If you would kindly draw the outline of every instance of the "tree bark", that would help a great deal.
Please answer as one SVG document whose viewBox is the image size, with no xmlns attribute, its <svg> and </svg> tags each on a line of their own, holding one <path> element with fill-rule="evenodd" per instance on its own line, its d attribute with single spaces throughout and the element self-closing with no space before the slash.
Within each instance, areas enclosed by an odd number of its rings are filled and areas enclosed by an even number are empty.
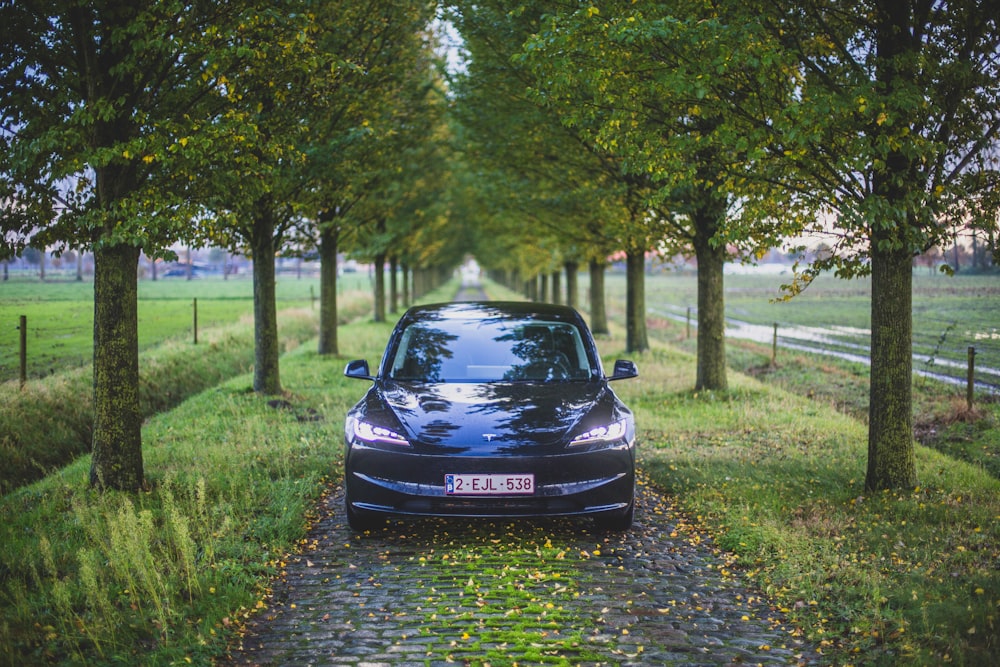
<svg viewBox="0 0 1000 667">
<path fill-rule="evenodd" d="M 557 305 L 561 304 L 562 300 L 561 287 L 561 275 L 559 271 L 553 271 L 551 274 L 551 302 Z"/>
<path fill-rule="evenodd" d="M 413 288 L 412 295 L 414 300 L 422 297 L 425 292 L 425 269 L 416 266 L 413 270 Z"/>
<path fill-rule="evenodd" d="M 603 261 L 591 260 L 589 264 L 590 282 L 590 301 L 591 329 L 593 334 L 608 334 L 609 330 L 605 300 L 605 272 L 606 266 Z"/>
<path fill-rule="evenodd" d="M 389 310 L 390 313 L 397 313 L 399 304 L 398 275 L 397 277 L 398 265 L 398 260 L 396 256 L 391 256 L 389 260 L 390 291 Z"/>
<path fill-rule="evenodd" d="M 869 491 L 896 488 L 914 488 L 917 483 L 912 420 L 912 279 L 911 256 L 907 248 L 880 252 L 877 241 L 871 249 L 872 273 L 871 323 L 872 327 L 868 459 L 866 487 Z"/>
<path fill-rule="evenodd" d="M 410 268 L 408 264 L 404 262 L 401 265 L 402 291 L 402 307 L 405 309 L 409 308 L 411 304 L 410 278 L 411 274 Z"/>
<path fill-rule="evenodd" d="M 90 484 L 93 488 L 136 491 L 142 488 L 144 480 L 141 440 L 142 417 L 139 400 L 139 377 L 137 325 L 137 273 L 140 250 L 132 246 L 121 245 L 95 248 L 94 305 L 94 424 Z"/>
<path fill-rule="evenodd" d="M 335 355 L 339 353 L 338 344 L 337 259 L 339 230 L 334 225 L 326 224 L 320 224 L 320 233 L 319 251 L 320 259 L 320 321 L 319 330 L 318 353 L 322 355 Z"/>
<path fill-rule="evenodd" d="M 694 242 L 697 263 L 697 297 L 698 309 L 696 390 L 715 390 L 722 391 L 728 389 L 725 337 L 724 277 L 723 271 L 726 257 L 725 247 L 714 247 L 711 240 L 715 232 L 714 220 L 711 224 L 697 221 Z"/>
<path fill-rule="evenodd" d="M 275 227 L 274 214 L 268 201 L 262 201 L 255 207 L 251 242 L 253 257 L 253 285 L 254 305 L 255 357 L 253 388 L 255 392 L 272 395 L 281 393 L 279 370 L 279 352 L 275 292 Z"/>
<path fill-rule="evenodd" d="M 632 250 L 627 253 L 626 267 L 627 271 L 626 300 L 626 348 L 629 353 L 642 352 L 649 349 L 646 321 L 645 290 L 645 250 Z"/>
<path fill-rule="evenodd" d="M 578 290 L 578 263 L 571 261 L 567 261 L 564 266 L 566 275 L 566 304 L 573 308 L 577 308 L 579 303 Z"/>
<path fill-rule="evenodd" d="M 386 302 L 384 269 L 385 265 L 386 255 L 384 253 L 376 255 L 374 262 L 374 321 L 377 322 L 386 322 Z"/>
</svg>

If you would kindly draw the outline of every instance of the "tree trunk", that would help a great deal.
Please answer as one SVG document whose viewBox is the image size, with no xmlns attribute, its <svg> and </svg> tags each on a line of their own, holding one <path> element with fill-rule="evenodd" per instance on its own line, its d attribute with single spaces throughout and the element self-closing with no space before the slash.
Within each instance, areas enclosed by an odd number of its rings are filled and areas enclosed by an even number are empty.
<svg viewBox="0 0 1000 667">
<path fill-rule="evenodd" d="M 253 256 L 253 276 L 255 359 L 253 385 L 254 391 L 265 394 L 277 394 L 281 392 L 279 372 L 279 352 L 275 292 L 275 223 L 270 205 L 266 201 L 255 206 L 251 245 Z"/>
<path fill-rule="evenodd" d="M 397 313 L 399 302 L 398 279 L 397 275 L 398 267 L 398 257 L 392 256 L 389 260 L 390 291 L 389 310 L 390 313 Z"/>
<path fill-rule="evenodd" d="M 871 248 L 872 278 L 871 326 L 872 331 L 868 458 L 866 487 L 869 491 L 898 488 L 914 488 L 917 483 L 912 420 L 912 280 L 911 255 L 907 248 L 887 251 L 880 250 L 877 235 Z"/>
<path fill-rule="evenodd" d="M 714 247 L 710 241 L 716 229 L 714 224 L 702 224 L 697 221 L 694 243 L 697 262 L 697 296 L 698 310 L 696 390 L 724 390 L 728 389 L 725 339 L 724 268 L 726 253 L 724 246 Z"/>
<path fill-rule="evenodd" d="M 605 300 L 605 272 L 606 266 L 603 261 L 591 260 L 589 264 L 590 280 L 590 303 L 591 329 L 593 334 L 608 334 L 609 330 Z"/>
<path fill-rule="evenodd" d="M 561 275 L 559 271 L 553 271 L 551 274 L 551 302 L 558 305 L 562 303 L 561 284 Z"/>
<path fill-rule="evenodd" d="M 321 224 L 319 248 L 320 262 L 320 316 L 318 353 L 322 355 L 338 355 L 337 268 L 337 259 L 339 230 L 336 226 L 328 224 Z"/>
<path fill-rule="evenodd" d="M 401 263 L 402 293 L 402 305 L 404 309 L 409 308 L 411 303 L 410 290 L 410 276 L 411 274 L 409 265 L 406 263 Z"/>
<path fill-rule="evenodd" d="M 415 300 L 423 296 L 425 288 L 425 269 L 419 267 L 413 268 L 413 292 L 412 290 L 413 299 Z"/>
<path fill-rule="evenodd" d="M 141 441 L 142 417 L 139 400 L 139 377 L 137 319 L 137 275 L 140 249 L 130 246 L 95 247 L 94 306 L 94 424 L 90 484 L 93 488 L 136 491 L 142 488 L 144 481 Z"/>
<path fill-rule="evenodd" d="M 386 257 L 385 254 L 379 254 L 375 257 L 374 264 L 374 322 L 386 322 L 386 303 L 384 270 Z"/>
<path fill-rule="evenodd" d="M 911 156 L 904 151 L 893 147 L 890 140 L 882 165 L 873 169 L 873 193 L 884 208 L 886 218 L 872 221 L 869 234 L 872 294 L 868 461 L 865 486 L 868 491 L 915 487 L 917 480 L 912 425 L 912 259 L 915 240 L 921 237 L 920 221 L 899 212 L 906 210 L 911 188 L 917 187 L 919 169 Z M 874 37 L 879 57 L 876 79 L 890 95 L 900 83 L 913 81 L 915 63 L 910 35 L 910 11 L 906 3 L 886 3 L 881 5 Z M 875 140 L 899 130 L 876 125 L 870 131 Z M 954 269 L 958 270 L 958 245 L 956 241 Z"/>
<path fill-rule="evenodd" d="M 566 275 L 566 304 L 573 308 L 577 308 L 579 303 L 578 290 L 578 263 L 571 261 L 567 261 L 564 266 Z"/>
<path fill-rule="evenodd" d="M 632 250 L 627 253 L 626 318 L 626 348 L 629 353 L 642 352 L 649 349 L 646 323 L 645 290 L 645 250 Z"/>
</svg>

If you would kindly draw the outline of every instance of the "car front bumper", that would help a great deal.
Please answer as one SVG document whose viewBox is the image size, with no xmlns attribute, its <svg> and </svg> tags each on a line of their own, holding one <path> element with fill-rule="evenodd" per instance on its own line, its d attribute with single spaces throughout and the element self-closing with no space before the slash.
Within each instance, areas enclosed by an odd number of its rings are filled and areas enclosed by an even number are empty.
<svg viewBox="0 0 1000 667">
<path fill-rule="evenodd" d="M 349 453 L 345 473 L 346 501 L 354 513 L 374 513 L 390 515 L 478 517 L 583 516 L 625 511 L 632 505 L 635 491 L 634 448 L 624 442 L 619 446 L 594 451 L 538 456 L 442 456 L 393 451 L 354 445 Z M 445 490 L 445 474 L 534 474 L 536 491 L 530 495 L 448 495 Z"/>
</svg>

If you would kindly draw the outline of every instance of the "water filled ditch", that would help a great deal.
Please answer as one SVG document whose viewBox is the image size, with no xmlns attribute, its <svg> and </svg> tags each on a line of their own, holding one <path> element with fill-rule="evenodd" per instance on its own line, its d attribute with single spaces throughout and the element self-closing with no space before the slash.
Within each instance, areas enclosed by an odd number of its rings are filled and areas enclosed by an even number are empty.
<svg viewBox="0 0 1000 667">
<path fill-rule="evenodd" d="M 779 348 L 817 354 L 870 365 L 870 330 L 833 325 L 824 327 L 786 324 L 777 326 L 777 344 Z M 913 353 L 914 371 L 917 375 L 951 384 L 964 386 L 967 382 L 967 361 L 958 361 L 937 355 Z M 769 345 L 774 344 L 775 330 L 774 325 L 761 325 L 730 318 L 726 318 L 726 338 L 746 340 Z M 977 364 L 975 368 L 975 386 L 977 390 L 996 394 L 1000 392 L 1000 369 L 985 367 Z M 668 305 L 647 309 L 650 314 L 686 323 L 688 317 L 686 309 Z M 692 327 L 696 326 L 695 316 L 692 312 Z"/>
</svg>

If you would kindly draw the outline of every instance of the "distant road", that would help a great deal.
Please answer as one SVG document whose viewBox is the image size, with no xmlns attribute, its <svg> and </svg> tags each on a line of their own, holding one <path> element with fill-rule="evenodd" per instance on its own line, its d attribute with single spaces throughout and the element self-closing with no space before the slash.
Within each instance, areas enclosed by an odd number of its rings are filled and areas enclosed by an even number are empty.
<svg viewBox="0 0 1000 667">
<path fill-rule="evenodd" d="M 463 281 L 453 301 L 477 301 L 486 300 L 487 296 L 477 275 L 475 276 L 463 275 Z"/>
</svg>

